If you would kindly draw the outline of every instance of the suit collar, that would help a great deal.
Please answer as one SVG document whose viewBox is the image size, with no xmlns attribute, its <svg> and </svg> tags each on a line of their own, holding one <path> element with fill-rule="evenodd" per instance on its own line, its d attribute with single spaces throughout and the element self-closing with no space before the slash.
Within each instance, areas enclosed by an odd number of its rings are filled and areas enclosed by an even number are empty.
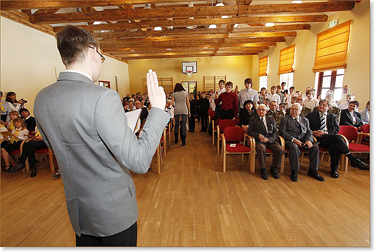
<svg viewBox="0 0 375 252">
<path fill-rule="evenodd" d="M 93 82 L 88 76 L 78 72 L 69 71 L 67 72 L 62 72 L 59 74 L 58 81 L 69 80 L 77 81 L 81 81 L 90 83 L 94 83 Z"/>
</svg>

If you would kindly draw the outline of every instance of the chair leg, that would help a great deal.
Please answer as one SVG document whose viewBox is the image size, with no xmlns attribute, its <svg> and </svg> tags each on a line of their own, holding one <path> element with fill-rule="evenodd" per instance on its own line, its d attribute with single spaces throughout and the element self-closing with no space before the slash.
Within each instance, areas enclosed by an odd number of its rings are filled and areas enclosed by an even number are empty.
<svg viewBox="0 0 375 252">
<path fill-rule="evenodd" d="M 220 138 L 219 140 L 220 136 L 218 134 L 217 141 L 217 155 L 219 155 L 220 143 Z"/>
<path fill-rule="evenodd" d="M 50 171 L 53 172 L 54 172 L 55 168 L 54 169 L 53 155 L 50 151 L 49 154 L 49 161 Z"/>
<path fill-rule="evenodd" d="M 25 171 L 28 172 L 29 172 L 30 168 L 29 170 L 29 166 L 28 157 L 25 162 Z"/>
<path fill-rule="evenodd" d="M 255 173 L 255 151 L 252 151 L 250 154 L 251 158 L 250 159 L 250 172 Z"/>
<path fill-rule="evenodd" d="M 284 172 L 285 164 L 285 152 L 282 156 L 281 162 L 280 173 L 283 173 Z"/>
<path fill-rule="evenodd" d="M 223 172 L 226 172 L 226 153 L 223 153 Z"/>
<path fill-rule="evenodd" d="M 325 152 L 324 154 L 324 151 L 321 155 L 321 161 L 325 160 L 324 159 Z"/>
<path fill-rule="evenodd" d="M 160 155 L 161 157 L 160 152 L 160 143 L 157 148 L 157 164 L 158 168 L 157 172 L 159 175 L 160 171 L 161 161 Z"/>
</svg>

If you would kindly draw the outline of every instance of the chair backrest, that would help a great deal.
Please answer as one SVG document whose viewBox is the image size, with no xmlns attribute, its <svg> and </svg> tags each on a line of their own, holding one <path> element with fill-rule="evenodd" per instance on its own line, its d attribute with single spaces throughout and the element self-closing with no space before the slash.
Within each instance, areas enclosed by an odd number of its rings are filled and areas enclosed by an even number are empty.
<svg viewBox="0 0 375 252">
<path fill-rule="evenodd" d="M 214 125 L 216 128 L 217 124 L 218 126 L 221 119 L 220 118 L 216 118 L 218 119 L 214 120 Z"/>
<path fill-rule="evenodd" d="M 211 119 L 215 116 L 215 111 L 213 111 L 210 107 L 208 110 L 208 115 L 209 115 Z"/>
<path fill-rule="evenodd" d="M 370 124 L 365 124 L 361 126 L 362 132 L 365 133 L 370 133 Z"/>
<path fill-rule="evenodd" d="M 244 130 L 240 127 L 234 127 L 230 126 L 225 128 L 223 133 L 226 141 L 229 142 L 240 142 L 244 141 Z"/>
<path fill-rule="evenodd" d="M 239 125 L 240 123 L 240 118 L 238 117 L 236 117 L 235 122 L 236 125 Z"/>
<path fill-rule="evenodd" d="M 340 125 L 340 128 L 338 134 L 344 135 L 349 141 L 356 141 L 358 136 L 358 130 L 354 126 L 346 125 Z"/>
<path fill-rule="evenodd" d="M 235 121 L 234 121 L 230 119 L 223 119 L 219 121 L 219 129 L 222 134 L 224 130 L 227 127 L 231 127 L 236 126 L 236 125 Z"/>
</svg>

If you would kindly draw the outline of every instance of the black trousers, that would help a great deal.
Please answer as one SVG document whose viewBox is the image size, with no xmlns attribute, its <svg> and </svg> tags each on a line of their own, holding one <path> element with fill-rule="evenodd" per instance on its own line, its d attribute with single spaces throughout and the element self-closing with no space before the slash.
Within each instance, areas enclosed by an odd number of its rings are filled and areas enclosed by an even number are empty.
<svg viewBox="0 0 375 252">
<path fill-rule="evenodd" d="M 111 236 L 103 237 L 98 237 L 82 234 L 81 233 L 81 237 L 80 238 L 77 234 L 76 237 L 76 246 L 131 246 L 137 246 L 137 222 L 135 222 L 132 226 L 125 230 L 117 234 Z"/>
<path fill-rule="evenodd" d="M 328 134 L 326 134 L 321 137 L 317 137 L 317 141 L 320 142 L 319 146 L 326 147 L 328 147 L 331 158 L 331 168 L 337 169 L 339 163 L 340 155 L 343 154 L 347 154 L 350 152 L 343 138 L 338 135 Z"/>
<path fill-rule="evenodd" d="M 195 115 L 190 115 L 192 116 L 188 118 L 189 127 L 189 131 L 192 132 L 196 131 L 195 130 Z"/>
<path fill-rule="evenodd" d="M 208 123 L 208 115 L 202 115 L 201 118 L 201 126 L 202 124 L 201 130 L 205 132 L 207 131 Z"/>
<path fill-rule="evenodd" d="M 234 116 L 235 118 L 234 109 L 225 110 L 221 109 L 223 110 L 220 110 L 220 113 L 221 119 L 233 119 Z"/>
<path fill-rule="evenodd" d="M 30 167 L 35 168 L 36 166 L 36 164 L 35 151 L 39 149 L 47 148 L 46 143 L 45 145 L 44 141 L 31 141 L 27 142 L 23 145 L 22 154 L 19 159 L 19 163 L 25 164 L 26 159 L 28 158 L 28 160 Z"/>
</svg>

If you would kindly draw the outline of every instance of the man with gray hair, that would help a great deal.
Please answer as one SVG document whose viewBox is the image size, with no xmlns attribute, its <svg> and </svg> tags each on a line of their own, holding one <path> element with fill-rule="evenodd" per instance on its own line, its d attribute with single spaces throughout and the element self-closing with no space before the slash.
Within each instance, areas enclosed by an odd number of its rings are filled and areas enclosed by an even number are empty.
<svg viewBox="0 0 375 252">
<path fill-rule="evenodd" d="M 260 171 L 262 179 L 267 180 L 268 178 L 267 170 L 265 165 L 266 157 L 266 150 L 267 148 L 271 150 L 273 154 L 273 161 L 270 170 L 271 175 L 276 179 L 280 178 L 277 169 L 281 167 L 282 156 L 284 153 L 278 141 L 279 137 L 278 133 L 275 119 L 271 116 L 267 116 L 267 106 L 263 104 L 259 104 L 257 108 L 257 115 L 250 118 L 248 134 L 254 137 L 256 141 L 256 149 L 260 166 Z"/>
<path fill-rule="evenodd" d="M 318 174 L 317 170 L 319 165 L 319 147 L 315 142 L 313 145 L 313 137 L 312 132 L 310 128 L 308 119 L 304 117 L 300 116 L 301 111 L 303 107 L 298 103 L 294 103 L 290 109 L 290 114 L 282 118 L 280 125 L 279 133 L 285 140 L 286 146 L 289 150 L 289 159 L 291 167 L 291 174 L 290 179 L 294 182 L 298 181 L 297 171 L 299 170 L 300 166 L 298 158 L 299 158 L 301 148 L 306 149 L 308 153 L 310 161 L 308 175 L 320 181 L 324 181 L 324 178 Z"/>
</svg>

